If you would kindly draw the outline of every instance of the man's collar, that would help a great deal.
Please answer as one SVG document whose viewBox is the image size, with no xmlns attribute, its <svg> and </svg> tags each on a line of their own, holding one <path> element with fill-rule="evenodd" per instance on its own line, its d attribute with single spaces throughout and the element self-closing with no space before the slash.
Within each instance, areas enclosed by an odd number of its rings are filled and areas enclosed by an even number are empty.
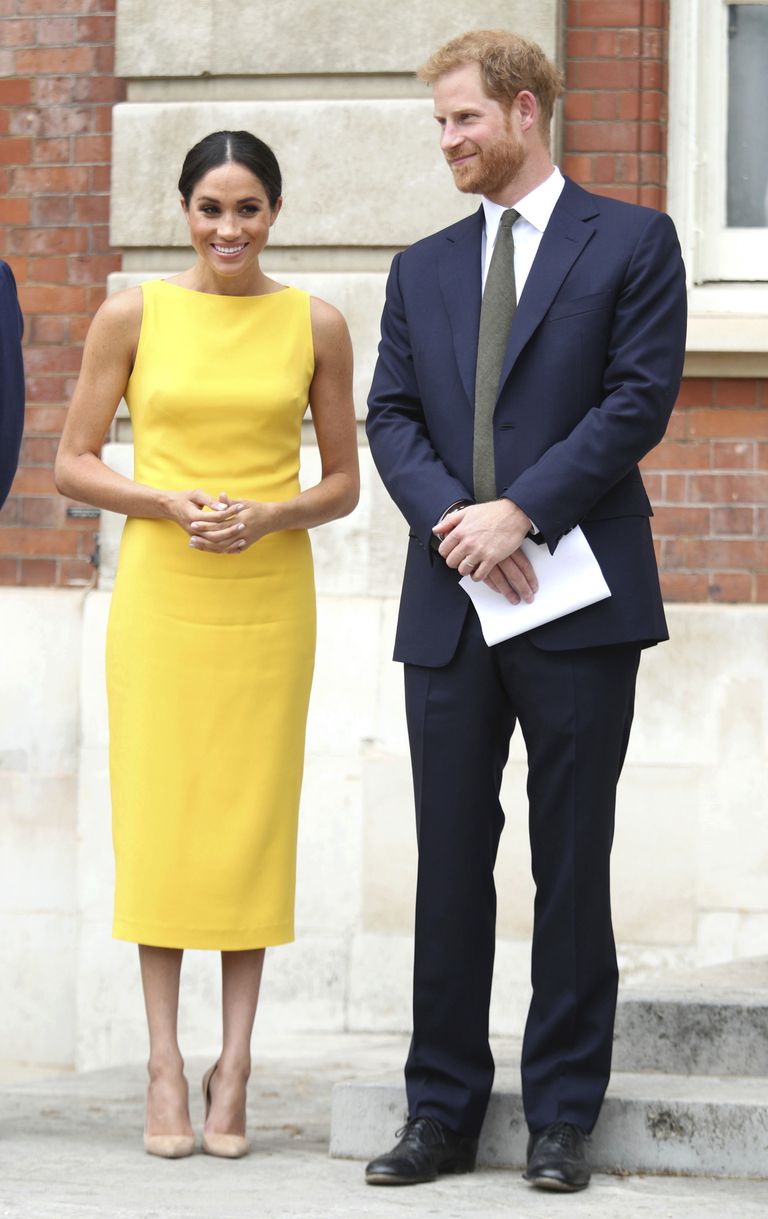
<svg viewBox="0 0 768 1219">
<path fill-rule="evenodd" d="M 544 232 L 564 186 L 564 178 L 558 167 L 554 166 L 551 175 L 516 203 L 514 210 L 540 232 Z M 482 196 L 482 202 L 485 218 L 486 230 L 496 232 L 499 220 L 506 207 Z"/>
</svg>

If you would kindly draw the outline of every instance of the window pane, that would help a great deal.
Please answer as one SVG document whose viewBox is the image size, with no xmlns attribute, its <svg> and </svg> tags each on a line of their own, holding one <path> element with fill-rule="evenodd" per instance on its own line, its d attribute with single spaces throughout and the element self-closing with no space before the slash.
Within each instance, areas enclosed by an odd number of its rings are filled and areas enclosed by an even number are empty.
<svg viewBox="0 0 768 1219">
<path fill-rule="evenodd" d="M 768 225 L 768 6 L 739 4 L 729 6 L 728 178 L 727 195 L 727 227 L 763 227 Z"/>
</svg>

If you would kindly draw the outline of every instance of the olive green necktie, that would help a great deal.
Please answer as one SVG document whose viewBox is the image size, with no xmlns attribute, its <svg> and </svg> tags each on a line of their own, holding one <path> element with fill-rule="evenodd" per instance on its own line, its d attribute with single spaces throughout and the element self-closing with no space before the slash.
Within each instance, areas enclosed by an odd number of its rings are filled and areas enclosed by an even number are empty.
<svg viewBox="0 0 768 1219">
<path fill-rule="evenodd" d="M 511 324 L 516 308 L 516 297 L 512 227 L 519 214 L 515 209 L 507 209 L 502 214 L 482 299 L 477 356 L 473 448 L 473 477 L 476 502 L 487 502 L 497 498 L 494 453 L 493 420 L 501 372 Z"/>
</svg>

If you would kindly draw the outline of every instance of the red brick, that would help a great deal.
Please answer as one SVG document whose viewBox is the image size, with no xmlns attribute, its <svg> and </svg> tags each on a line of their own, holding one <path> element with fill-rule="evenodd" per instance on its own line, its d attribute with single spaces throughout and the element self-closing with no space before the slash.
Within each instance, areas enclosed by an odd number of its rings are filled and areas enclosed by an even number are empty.
<svg viewBox="0 0 768 1219">
<path fill-rule="evenodd" d="M 716 602 L 738 603 L 751 602 L 753 595 L 753 577 L 751 573 L 741 572 L 715 572 L 709 577 L 708 586 L 709 599 Z"/>
<path fill-rule="evenodd" d="M 677 407 L 692 407 L 709 406 L 713 399 L 713 381 L 708 378 L 687 378 L 682 381 L 677 401 Z"/>
<path fill-rule="evenodd" d="M 32 95 L 32 81 L 27 78 L 17 78 L 0 79 L 0 105 L 23 105 L 31 101 Z"/>
<path fill-rule="evenodd" d="M 22 559 L 20 566 L 20 583 L 26 586 L 50 586 L 56 584 L 57 563 L 52 559 Z"/>
<path fill-rule="evenodd" d="M 639 63 L 639 87 L 643 90 L 666 90 L 663 66 L 657 62 L 649 60 L 641 60 Z"/>
<path fill-rule="evenodd" d="M 741 469 L 750 469 L 755 467 L 755 443 L 751 441 L 714 441 L 712 447 L 712 462 L 713 468 L 718 470 Z"/>
<path fill-rule="evenodd" d="M 764 538 L 768 538 L 768 506 L 761 507 L 756 510 L 756 521 L 754 533 L 758 536 Z"/>
<path fill-rule="evenodd" d="M 126 90 L 125 83 L 118 78 L 111 77 L 83 76 L 75 79 L 72 84 L 72 92 L 73 100 L 77 102 L 116 102 L 124 99 Z"/>
<path fill-rule="evenodd" d="M 663 132 L 659 125 L 655 123 L 642 123 L 634 130 L 639 130 L 640 142 L 640 147 L 642 152 L 659 153 L 663 147 Z"/>
<path fill-rule="evenodd" d="M 643 468 L 648 467 L 660 470 L 671 470 L 688 469 L 707 470 L 710 465 L 710 447 L 709 442 L 680 442 L 666 438 L 649 453 L 642 463 Z"/>
<path fill-rule="evenodd" d="M 40 135 L 55 137 L 60 137 L 66 135 L 80 135 L 92 133 L 96 128 L 96 115 L 93 108 L 78 106 L 55 106 L 41 111 L 39 130 Z"/>
<path fill-rule="evenodd" d="M 740 568 L 751 570 L 757 568 L 764 570 L 768 569 L 768 541 L 751 538 L 703 538 L 686 540 L 686 566 L 693 568 L 717 569 Z"/>
<path fill-rule="evenodd" d="M 80 343 L 84 342 L 92 320 L 90 314 L 85 316 L 71 317 L 69 323 L 70 340 L 74 343 Z"/>
<path fill-rule="evenodd" d="M 90 190 L 97 192 L 105 192 L 109 191 L 111 183 L 111 165 L 93 165 L 89 167 L 90 183 Z"/>
<path fill-rule="evenodd" d="M 36 376 L 28 376 L 26 383 L 26 399 L 28 403 L 58 404 L 64 401 L 66 397 L 66 378 L 44 374 Z M 51 287 L 44 290 L 51 291 L 62 291 Z"/>
<path fill-rule="evenodd" d="M 106 284 L 99 284 L 98 286 L 86 288 L 86 312 L 93 315 L 106 298 Z"/>
<path fill-rule="evenodd" d="M 78 548 L 78 536 L 76 532 L 65 529 L 48 529 L 42 528 L 21 530 L 17 529 L 0 529 L 0 555 L 60 556 L 59 555 L 76 555 Z"/>
<path fill-rule="evenodd" d="M 56 77 L 39 77 L 34 80 L 34 99 L 39 106 L 59 106 L 70 101 L 72 92 L 73 78 L 66 76 Z"/>
<path fill-rule="evenodd" d="M 20 508 L 19 522 L 22 526 L 33 527 L 62 527 L 66 519 L 63 502 L 48 496 L 35 497 L 24 496 L 17 499 Z"/>
<path fill-rule="evenodd" d="M 642 56 L 647 59 L 663 60 L 665 55 L 666 43 L 666 36 L 664 30 L 644 28 L 640 33 L 641 49 Z"/>
<path fill-rule="evenodd" d="M 758 405 L 768 407 L 768 378 L 762 378 L 757 381 L 758 399 Z"/>
<path fill-rule="evenodd" d="M 114 41 L 115 31 L 115 19 L 111 16 L 102 15 L 78 18 L 76 22 L 76 41 L 81 42 L 95 42 L 110 43 Z"/>
<path fill-rule="evenodd" d="M 0 141 L 0 163 L 16 166 L 29 164 L 32 156 L 32 141 L 28 138 L 9 138 Z"/>
<path fill-rule="evenodd" d="M 624 202 L 638 203 L 638 187 L 630 185 L 605 185 L 598 188 L 595 193 Z"/>
<path fill-rule="evenodd" d="M 593 112 L 593 94 L 588 92 L 572 92 L 566 94 L 564 101 L 564 112 L 566 120 L 591 119 Z"/>
<path fill-rule="evenodd" d="M 594 26 L 598 27 L 615 26 L 639 26 L 643 20 L 643 5 L 642 0 L 580 0 L 578 8 L 578 23 L 582 26 Z"/>
<path fill-rule="evenodd" d="M 661 155 L 647 152 L 641 154 L 639 159 L 640 163 L 640 177 L 641 181 L 657 184 L 666 179 L 665 168 L 665 158 Z"/>
<path fill-rule="evenodd" d="M 638 29 L 620 29 L 615 33 L 616 51 L 616 55 L 620 57 L 632 58 L 637 57 L 641 54 L 641 31 Z"/>
<path fill-rule="evenodd" d="M 86 290 L 80 287 L 65 286 L 57 287 L 35 286 L 26 286 L 21 289 L 22 307 L 25 313 L 48 313 L 65 312 L 76 313 L 85 312 L 87 308 L 87 301 Z"/>
<path fill-rule="evenodd" d="M 30 347 L 26 353 L 26 367 L 29 373 L 51 373 L 60 372 L 75 373 L 79 372 L 82 353 L 80 347 Z"/>
<path fill-rule="evenodd" d="M 25 429 L 28 434 L 43 434 L 48 433 L 56 435 L 60 435 L 63 426 L 66 413 L 66 407 L 45 407 L 29 406 L 25 413 Z"/>
<path fill-rule="evenodd" d="M 757 383 L 753 378 L 739 379 L 718 379 L 714 381 L 714 402 L 720 406 L 757 406 Z"/>
<path fill-rule="evenodd" d="M 24 15 L 42 16 L 46 14 L 65 14 L 82 15 L 89 13 L 103 11 L 112 11 L 114 7 L 114 0 L 17 0 L 17 7 L 19 12 Z"/>
<path fill-rule="evenodd" d="M 23 138 L 32 137 L 38 137 L 44 133 L 44 115 L 42 111 L 34 108 L 30 109 L 26 108 L 15 108 L 10 111 L 9 131 L 11 135 L 18 136 Z"/>
<path fill-rule="evenodd" d="M 685 503 L 689 501 L 689 497 L 687 493 L 687 476 L 680 474 L 671 474 L 665 473 L 663 476 L 663 493 L 662 497 L 664 502 L 673 503 Z"/>
<path fill-rule="evenodd" d="M 592 163 L 592 183 L 611 183 L 615 180 L 617 167 L 615 156 L 601 155 L 593 158 Z"/>
<path fill-rule="evenodd" d="M 640 63 L 630 60 L 595 59 L 590 61 L 577 61 L 572 64 L 569 74 L 569 80 L 571 87 L 579 89 L 638 89 L 640 82 Z"/>
<path fill-rule="evenodd" d="M 110 212 L 110 198 L 108 194 L 96 195 L 76 195 L 72 201 L 72 217 L 73 223 L 84 223 L 89 224 L 97 222 L 108 222 Z"/>
<path fill-rule="evenodd" d="M 617 102 L 620 95 L 614 92 L 607 91 L 605 92 L 597 92 L 592 95 L 593 100 L 592 115 L 587 117 L 591 117 L 597 120 L 614 120 L 617 116 Z M 571 116 L 575 119 L 580 116 Z"/>
<path fill-rule="evenodd" d="M 11 247 L 15 252 L 35 254 L 62 253 L 81 253 L 86 251 L 88 234 L 86 226 L 61 228 L 43 227 L 11 230 Z"/>
<path fill-rule="evenodd" d="M 13 489 L 16 494 L 57 494 L 53 479 L 53 470 L 47 467 L 34 467 L 30 468 L 23 468 L 19 470 L 14 481 Z"/>
<path fill-rule="evenodd" d="M 593 52 L 593 45 L 594 37 L 591 30 L 568 30 L 566 44 L 566 61 L 568 66 L 573 59 L 590 57 Z"/>
<path fill-rule="evenodd" d="M 665 537 L 661 539 L 661 565 L 666 569 L 678 569 L 687 567 L 685 538 Z"/>
<path fill-rule="evenodd" d="M 688 503 L 708 503 L 714 505 L 739 504 L 760 504 L 768 502 L 768 473 L 752 473 L 748 474 L 689 474 L 689 488 Z"/>
<path fill-rule="evenodd" d="M 59 566 L 59 585 L 64 586 L 88 586 L 94 583 L 97 573 L 95 568 L 90 561 L 81 559 L 63 559 Z"/>
<path fill-rule="evenodd" d="M 580 155 L 566 154 L 564 158 L 564 169 L 566 173 L 578 182 L 587 183 L 591 181 L 592 159 L 588 156 Z"/>
<path fill-rule="evenodd" d="M 111 151 L 111 139 L 104 135 L 91 135 L 75 138 L 74 160 L 79 163 L 97 162 L 102 163 L 109 163 Z"/>
<path fill-rule="evenodd" d="M 0 559 L 0 584 L 5 586 L 17 584 L 18 574 L 19 565 L 16 559 L 9 558 Z M 0 512 L 0 520 L 2 520 L 2 512 Z"/>
<path fill-rule="evenodd" d="M 620 120 L 635 121 L 639 120 L 641 116 L 641 99 L 642 95 L 635 92 L 623 92 L 615 95 L 615 113 Z M 602 117 L 602 115 L 598 116 L 597 113 L 595 117 Z"/>
<path fill-rule="evenodd" d="M 616 169 L 616 181 L 628 184 L 635 184 L 639 181 L 640 173 L 640 160 L 637 155 L 625 153 L 615 159 Z"/>
<path fill-rule="evenodd" d="M 757 603 L 764 604 L 768 601 L 768 573 L 756 573 L 754 577 L 753 591 L 754 599 Z"/>
<path fill-rule="evenodd" d="M 688 602 L 697 603 L 707 600 L 708 589 L 707 576 L 702 573 L 676 572 L 668 572 L 661 570 L 660 575 L 661 590 L 664 600 L 668 602 Z"/>
<path fill-rule="evenodd" d="M 12 171 L 12 184 L 11 193 L 61 193 L 65 194 L 80 193 L 88 189 L 89 171 L 86 167 L 35 167 L 33 168 L 19 168 Z"/>
<path fill-rule="evenodd" d="M 69 163 L 71 155 L 71 149 L 70 140 L 66 138 L 44 138 L 36 140 L 33 151 L 33 161 L 37 164 Z"/>
<path fill-rule="evenodd" d="M 740 535 L 750 535 L 754 534 L 755 516 L 755 510 L 751 507 L 719 507 L 711 509 L 711 533 L 717 536 Z"/>
<path fill-rule="evenodd" d="M 74 257 L 69 260 L 70 268 L 70 280 L 71 284 L 90 285 L 97 284 L 100 290 L 108 275 L 119 268 L 114 255 L 102 255 L 89 254 Z"/>
<path fill-rule="evenodd" d="M 22 442 L 20 460 L 20 464 L 26 467 L 35 466 L 52 466 L 54 462 L 58 445 L 57 440 L 49 437 L 25 437 Z"/>
<path fill-rule="evenodd" d="M 30 215 L 30 200 L 26 198 L 7 198 L 0 200 L 0 224 L 21 225 L 29 223 Z"/>
<path fill-rule="evenodd" d="M 639 116 L 642 120 L 659 122 L 666 119 L 666 99 L 663 93 L 656 91 L 643 91 L 638 95 L 639 105 Z"/>
<path fill-rule="evenodd" d="M 6 46 L 27 47 L 35 44 L 35 22 L 31 20 L 21 20 L 3 20 L 0 26 L 0 33 L 2 40 L 2 45 Z"/>
<path fill-rule="evenodd" d="M 108 224 L 94 224 L 89 229 L 89 253 L 98 254 L 110 253 L 113 258 L 119 258 L 119 256 L 110 242 L 110 232 Z M 113 270 L 120 270 L 119 262 L 110 269 Z"/>
<path fill-rule="evenodd" d="M 74 41 L 75 27 L 75 20 L 71 17 L 49 17 L 37 22 L 37 41 L 39 45 L 58 46 L 70 45 Z"/>
<path fill-rule="evenodd" d="M 686 432 L 692 438 L 698 437 L 727 438 L 737 440 L 745 438 L 763 439 L 768 437 L 768 411 L 763 409 L 747 410 L 714 408 L 714 409 L 690 410 L 686 417 Z"/>
<path fill-rule="evenodd" d="M 26 278 L 27 284 L 66 284 L 71 280 L 67 256 L 44 256 L 29 258 L 28 263 L 28 272 Z"/>
<path fill-rule="evenodd" d="M 759 443 L 757 447 L 757 457 L 756 464 L 758 469 L 764 470 L 768 470 L 768 443 Z"/>
<path fill-rule="evenodd" d="M 634 124 L 617 122 L 605 123 L 594 122 L 589 124 L 581 123 L 570 124 L 570 142 L 572 147 L 581 151 L 633 151 L 637 146 L 637 129 Z"/>
<path fill-rule="evenodd" d="M 22 50 L 16 52 L 15 59 L 16 70 L 20 74 L 38 75 L 49 74 L 54 75 L 88 73 L 93 71 L 95 66 L 95 51 L 89 47 L 54 48 Z"/>
<path fill-rule="evenodd" d="M 641 185 L 639 189 L 638 203 L 644 206 L 653 208 L 657 210 L 664 210 L 665 204 L 665 194 L 661 187 L 648 185 Z"/>
<path fill-rule="evenodd" d="M 9 132 L 9 117 L 10 111 L 7 109 L 0 109 L 0 134 L 5 135 Z"/>
<path fill-rule="evenodd" d="M 94 68 L 96 72 L 106 75 L 110 75 L 113 73 L 115 64 L 115 49 L 113 45 L 96 45 L 94 48 Z"/>
<path fill-rule="evenodd" d="M 678 537 L 682 535 L 690 535 L 703 536 L 707 534 L 709 529 L 710 512 L 708 508 L 680 507 L 662 506 L 655 507 L 652 522 L 653 533 L 659 537 Z"/>
<path fill-rule="evenodd" d="M 614 58 L 621 57 L 619 50 L 618 39 L 618 33 L 612 30 L 596 30 L 593 34 L 594 54 L 594 58 Z"/>
<path fill-rule="evenodd" d="M 31 219 L 32 224 L 37 226 L 52 225 L 65 225 L 69 223 L 71 207 L 71 198 L 67 195 L 54 195 L 48 196 L 42 195 L 32 200 Z"/>
<path fill-rule="evenodd" d="M 10 254 L 6 252 L 6 260 L 10 266 L 18 285 L 22 285 L 26 282 L 27 276 L 28 261 L 26 258 Z M 2 244 L 2 239 L 4 235 L 3 230 L 0 230 L 0 247 Z"/>
</svg>

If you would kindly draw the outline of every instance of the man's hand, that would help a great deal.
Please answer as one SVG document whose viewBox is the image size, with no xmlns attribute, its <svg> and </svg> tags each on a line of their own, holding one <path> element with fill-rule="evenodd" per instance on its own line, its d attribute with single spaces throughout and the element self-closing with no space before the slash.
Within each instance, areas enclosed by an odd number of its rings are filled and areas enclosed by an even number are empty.
<svg viewBox="0 0 768 1219">
<path fill-rule="evenodd" d="M 531 602 L 538 587 L 533 568 L 520 547 L 524 538 L 531 528 L 531 522 L 524 512 L 509 500 L 503 499 L 469 506 L 452 513 L 434 527 L 435 534 L 443 539 L 438 550 L 449 566 L 477 581 L 483 581 L 515 605 L 520 599 Z"/>
</svg>

